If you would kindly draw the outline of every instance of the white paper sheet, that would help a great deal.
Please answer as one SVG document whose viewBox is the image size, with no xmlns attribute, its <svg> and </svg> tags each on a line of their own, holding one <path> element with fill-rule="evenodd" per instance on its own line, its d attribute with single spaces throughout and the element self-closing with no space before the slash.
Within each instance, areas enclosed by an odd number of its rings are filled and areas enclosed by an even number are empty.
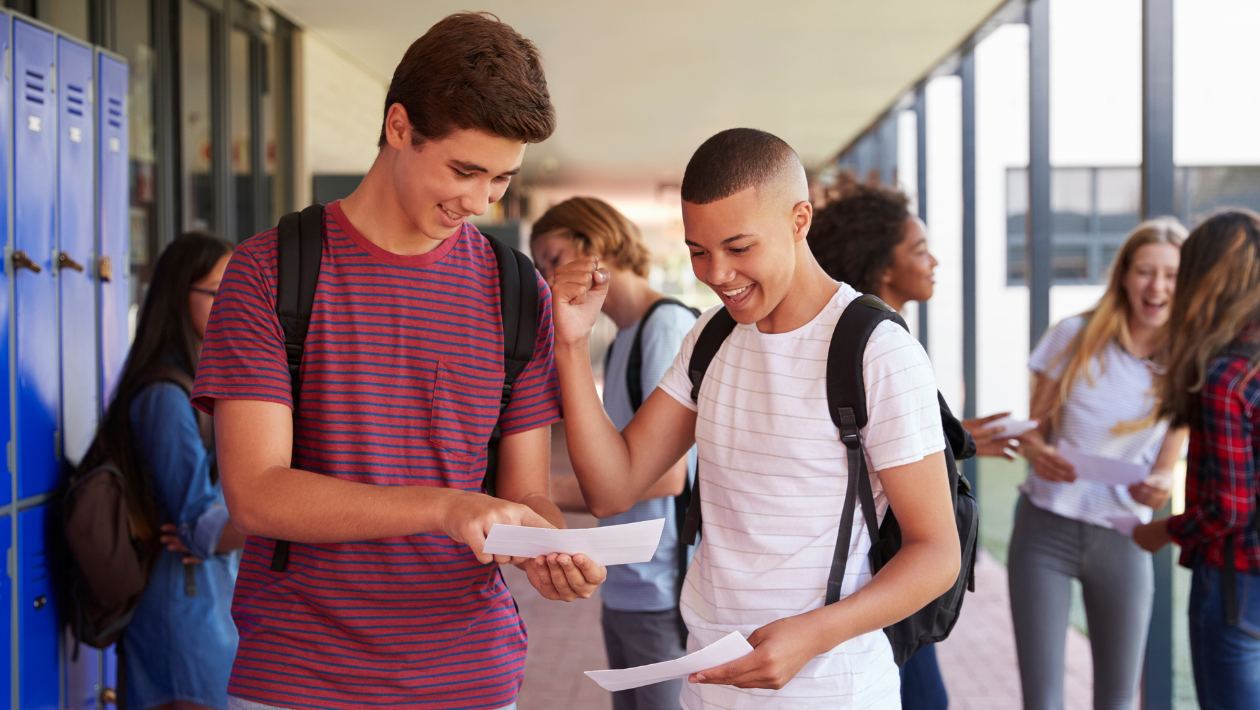
<svg viewBox="0 0 1260 710">
<path fill-rule="evenodd" d="M 1009 439 L 1018 437 L 1036 428 L 1039 424 L 1035 421 L 1027 420 L 1020 420 L 1008 415 L 991 423 L 986 427 L 986 431 L 993 429 L 1000 429 L 999 436 Z"/>
<path fill-rule="evenodd" d="M 1119 516 L 1107 516 L 1107 520 L 1116 531 L 1126 536 L 1131 536 L 1134 530 L 1138 525 L 1142 524 L 1140 519 L 1134 515 L 1121 515 Z"/>
<path fill-rule="evenodd" d="M 583 554 L 603 566 L 645 562 L 651 560 L 658 547 L 665 519 L 654 520 L 595 528 L 562 530 L 496 524 L 492 526 L 483 550 L 488 554 L 533 557 L 552 553 Z"/>
<path fill-rule="evenodd" d="M 707 670 L 728 663 L 751 653 L 754 649 L 738 631 L 733 633 L 696 652 L 675 660 L 626 669 L 614 670 L 586 671 L 585 673 L 606 690 L 614 692 L 675 679 L 685 678 L 696 672 Z"/>
<path fill-rule="evenodd" d="M 1145 480 L 1149 474 L 1149 467 L 1137 463 L 1082 453 L 1064 442 L 1056 446 L 1059 455 L 1074 466 L 1078 478 L 1107 484 L 1128 486 Z"/>
</svg>

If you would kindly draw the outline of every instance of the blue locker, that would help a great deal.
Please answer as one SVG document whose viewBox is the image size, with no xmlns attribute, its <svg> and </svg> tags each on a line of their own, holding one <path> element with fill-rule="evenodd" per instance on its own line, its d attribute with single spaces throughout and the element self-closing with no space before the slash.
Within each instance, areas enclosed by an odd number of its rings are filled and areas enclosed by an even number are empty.
<svg viewBox="0 0 1260 710">
<path fill-rule="evenodd" d="M 0 703 L 11 703 L 12 693 L 12 661 L 13 581 L 8 573 L 0 575 L 0 629 L 0 699 Z M 12 553 L 13 531 L 13 519 L 6 515 L 0 518 L 0 551 L 3 551 L 6 561 Z M 8 19 L 6 15 L 3 19 L 6 26 Z"/>
<path fill-rule="evenodd" d="M 91 49 L 65 37 L 58 37 L 57 81 L 58 131 L 57 267 L 60 296 L 61 397 L 63 456 L 69 466 L 77 465 L 91 444 L 98 423 L 97 336 L 95 269 L 95 119 L 92 93 L 94 57 Z"/>
<path fill-rule="evenodd" d="M 18 578 L 17 582 L 19 649 L 18 666 L 20 710 L 57 710 L 61 702 L 60 681 L 61 675 L 58 613 L 56 609 L 49 553 L 45 542 L 50 522 L 49 505 L 45 504 L 18 513 Z"/>
<path fill-rule="evenodd" d="M 11 257 L 15 274 L 13 314 L 16 360 L 18 498 L 22 499 L 54 490 L 59 478 L 58 415 L 60 374 L 58 348 L 57 275 L 54 269 L 57 123 L 54 77 L 55 46 L 53 33 L 17 19 L 13 20 L 14 132 L 14 251 Z"/>
<path fill-rule="evenodd" d="M 9 232 L 9 174 L 7 168 L 11 154 L 12 97 L 10 76 L 7 71 L 0 74 L 0 241 L 7 247 L 11 247 L 12 243 Z M 0 353 L 9 353 L 9 299 L 10 295 L 8 270 L 0 268 Z M 10 396 L 10 378 L 7 372 L 0 376 L 0 438 L 6 445 L 11 442 L 12 434 L 9 400 Z M 13 495 L 13 473 L 6 464 L 0 467 L 0 505 L 10 505 Z M 10 45 L 10 17 L 6 14 L 0 14 L 0 55 L 7 53 Z M 5 681 L 2 686 L 6 688 L 9 683 Z M 12 536 L 10 531 L 7 536 L 10 541 Z"/>
<path fill-rule="evenodd" d="M 99 285 L 102 403 L 106 404 L 110 401 L 128 351 L 129 338 L 128 319 L 131 291 L 129 245 L 129 156 L 126 108 L 128 87 L 128 64 L 101 52 L 98 56 L 99 118 L 98 166 L 99 262 Z"/>
</svg>

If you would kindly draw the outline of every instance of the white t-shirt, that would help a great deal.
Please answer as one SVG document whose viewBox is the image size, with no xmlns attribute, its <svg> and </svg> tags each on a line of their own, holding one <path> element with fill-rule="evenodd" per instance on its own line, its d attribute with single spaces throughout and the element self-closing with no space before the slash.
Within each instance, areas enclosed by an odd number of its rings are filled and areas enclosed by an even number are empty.
<svg viewBox="0 0 1260 710">
<path fill-rule="evenodd" d="M 696 428 L 704 535 L 685 582 L 680 606 L 690 632 L 688 651 L 695 651 L 736 630 L 746 636 L 767 623 L 822 607 L 847 486 L 847 454 L 827 410 L 825 380 L 828 346 L 841 312 L 859 294 L 843 283 L 837 293 L 817 316 L 796 331 L 776 334 L 761 333 L 755 325 L 737 325 L 713 359 L 700 391 L 698 408 L 691 402 L 688 363 L 697 338 L 717 309 L 705 313 L 683 343 L 682 350 L 659 386 L 683 405 L 698 412 Z M 860 433 L 872 472 L 915 462 L 945 448 L 932 369 L 920 344 L 890 321 L 875 328 L 862 361 L 870 422 Z M 781 691 L 739 689 L 729 686 L 683 684 L 682 705 L 687 708 L 827 710 L 900 707 L 899 675 L 885 634 L 877 630 L 850 640 L 813 659 Z M 842 598 L 864 586 L 871 576 L 867 554 L 871 543 L 864 525 L 854 524 Z M 881 520 L 888 504 L 877 474 L 872 474 L 872 489 Z"/>
<path fill-rule="evenodd" d="M 1167 420 L 1136 432 L 1116 434 L 1114 430 L 1118 424 L 1145 419 L 1155 404 L 1153 388 L 1157 371 L 1150 361 L 1137 358 L 1113 341 L 1105 349 L 1101 359 L 1095 358 L 1090 364 L 1091 379 L 1079 377 L 1061 411 L 1057 427 L 1052 429 L 1050 443 L 1056 445 L 1065 441 L 1080 452 L 1151 466 L 1156 459 L 1168 429 Z M 1133 514 L 1144 522 L 1151 522 L 1153 510 L 1132 500 L 1126 487 L 1082 480 L 1069 483 L 1047 481 L 1030 470 L 1021 490 L 1035 506 L 1064 517 L 1102 527 L 1113 528 L 1107 517 Z M 1063 355 L 1085 323 L 1085 317 L 1075 316 L 1064 320 L 1045 334 L 1030 358 L 1030 370 L 1057 380 L 1061 377 L 1070 356 Z"/>
</svg>

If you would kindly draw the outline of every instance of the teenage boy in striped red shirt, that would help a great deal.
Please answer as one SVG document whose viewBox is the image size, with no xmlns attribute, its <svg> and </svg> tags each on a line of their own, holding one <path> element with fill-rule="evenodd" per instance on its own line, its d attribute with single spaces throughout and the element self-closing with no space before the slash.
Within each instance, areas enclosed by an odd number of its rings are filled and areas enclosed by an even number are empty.
<svg viewBox="0 0 1260 710">
<path fill-rule="evenodd" d="M 254 237 L 238 247 L 217 295 L 199 363 L 194 402 L 215 415 L 219 468 L 233 522 L 249 533 L 232 610 L 241 641 L 229 688 L 231 708 L 512 708 L 522 679 L 526 633 L 495 562 L 521 564 L 538 591 L 551 600 L 589 597 L 606 573 L 585 556 L 518 559 L 482 554 L 485 537 L 493 523 L 563 528 L 563 518 L 548 496 L 549 425 L 560 418 L 559 393 L 553 360 L 550 294 L 541 279 L 535 357 L 519 377 L 505 414 L 499 416 L 503 353 L 497 263 L 488 241 L 465 221 L 502 196 L 529 145 L 551 134 L 555 120 L 536 47 L 494 17 L 466 13 L 447 17 L 412 45 L 396 70 L 388 93 L 377 160 L 355 193 L 327 207 L 320 275 L 301 371 L 301 403 L 293 413 L 283 336 L 275 313 L 277 248 L 275 229 Z M 496 499 L 480 493 L 488 440 L 496 423 L 502 428 Z M 286 571 L 273 573 L 268 566 L 276 538 L 293 542 Z"/>
</svg>

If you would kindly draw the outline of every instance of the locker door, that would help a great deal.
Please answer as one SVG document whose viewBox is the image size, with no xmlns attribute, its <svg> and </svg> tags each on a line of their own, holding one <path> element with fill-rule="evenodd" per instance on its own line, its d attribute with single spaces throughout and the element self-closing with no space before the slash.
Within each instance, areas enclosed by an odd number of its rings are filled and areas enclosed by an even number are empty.
<svg viewBox="0 0 1260 710">
<path fill-rule="evenodd" d="M 49 552 L 45 544 L 50 518 L 48 505 L 40 505 L 18 513 L 18 577 L 17 581 L 19 648 L 19 700 L 21 710 L 57 710 L 60 704 L 60 662 L 59 626 L 52 585 Z"/>
<path fill-rule="evenodd" d="M 57 265 L 60 294 L 61 354 L 61 398 L 63 454 L 69 466 L 77 465 L 90 445 L 98 422 L 97 337 L 95 270 L 95 190 L 94 183 L 95 145 L 94 108 L 92 104 L 93 50 L 64 37 L 58 37 L 57 85 L 58 187 L 58 260 Z"/>
<path fill-rule="evenodd" d="M 0 576 L 0 705 L 12 704 L 12 659 L 13 581 L 6 569 L 6 573 Z M 0 550 L 4 553 L 7 567 L 7 562 L 15 552 L 13 548 L 13 519 L 6 515 L 0 518 Z M 7 16 L 4 22 L 7 26 Z"/>
<path fill-rule="evenodd" d="M 128 85 L 128 67 L 126 63 L 104 54 L 99 54 L 98 66 L 99 188 L 98 202 L 99 228 L 100 317 L 102 404 L 110 401 L 128 351 L 128 318 L 131 290 L 129 260 L 129 194 L 128 135 L 126 109 Z"/>
<path fill-rule="evenodd" d="M 61 404 L 64 460 L 71 466 L 77 465 L 91 444 L 99 417 L 95 259 L 95 114 L 92 95 L 94 51 L 65 37 L 57 37 L 58 133 L 58 259 L 61 337 Z M 65 655 L 67 707 L 78 710 L 96 710 L 96 686 L 100 680 L 100 652 L 83 646 L 77 660 L 73 659 L 72 635 L 63 630 L 67 651 Z"/>
<path fill-rule="evenodd" d="M 58 440 L 59 371 L 56 273 L 53 266 L 56 183 L 56 148 L 57 122 L 54 84 L 54 34 L 16 19 L 13 23 L 14 126 L 14 252 L 11 257 L 15 273 L 13 316 L 17 358 L 16 369 L 18 495 L 20 499 L 51 491 L 58 481 Z"/>
<path fill-rule="evenodd" d="M 9 232 L 9 176 L 7 168 L 11 154 L 11 135 L 12 105 L 11 78 L 9 72 L 0 72 L 0 242 L 8 249 L 12 244 Z M 8 270 L 0 267 L 0 353 L 5 354 L 5 363 L 9 349 L 10 295 Z M 5 403 L 9 402 L 11 379 L 6 371 L 0 374 L 0 440 L 10 445 L 12 437 L 10 409 Z M 0 466 L 0 506 L 12 503 L 12 472 L 11 465 Z M 10 47 L 10 17 L 6 14 L 0 14 L 0 55 L 7 55 Z M 0 690 L 9 682 L 0 683 Z"/>
</svg>

